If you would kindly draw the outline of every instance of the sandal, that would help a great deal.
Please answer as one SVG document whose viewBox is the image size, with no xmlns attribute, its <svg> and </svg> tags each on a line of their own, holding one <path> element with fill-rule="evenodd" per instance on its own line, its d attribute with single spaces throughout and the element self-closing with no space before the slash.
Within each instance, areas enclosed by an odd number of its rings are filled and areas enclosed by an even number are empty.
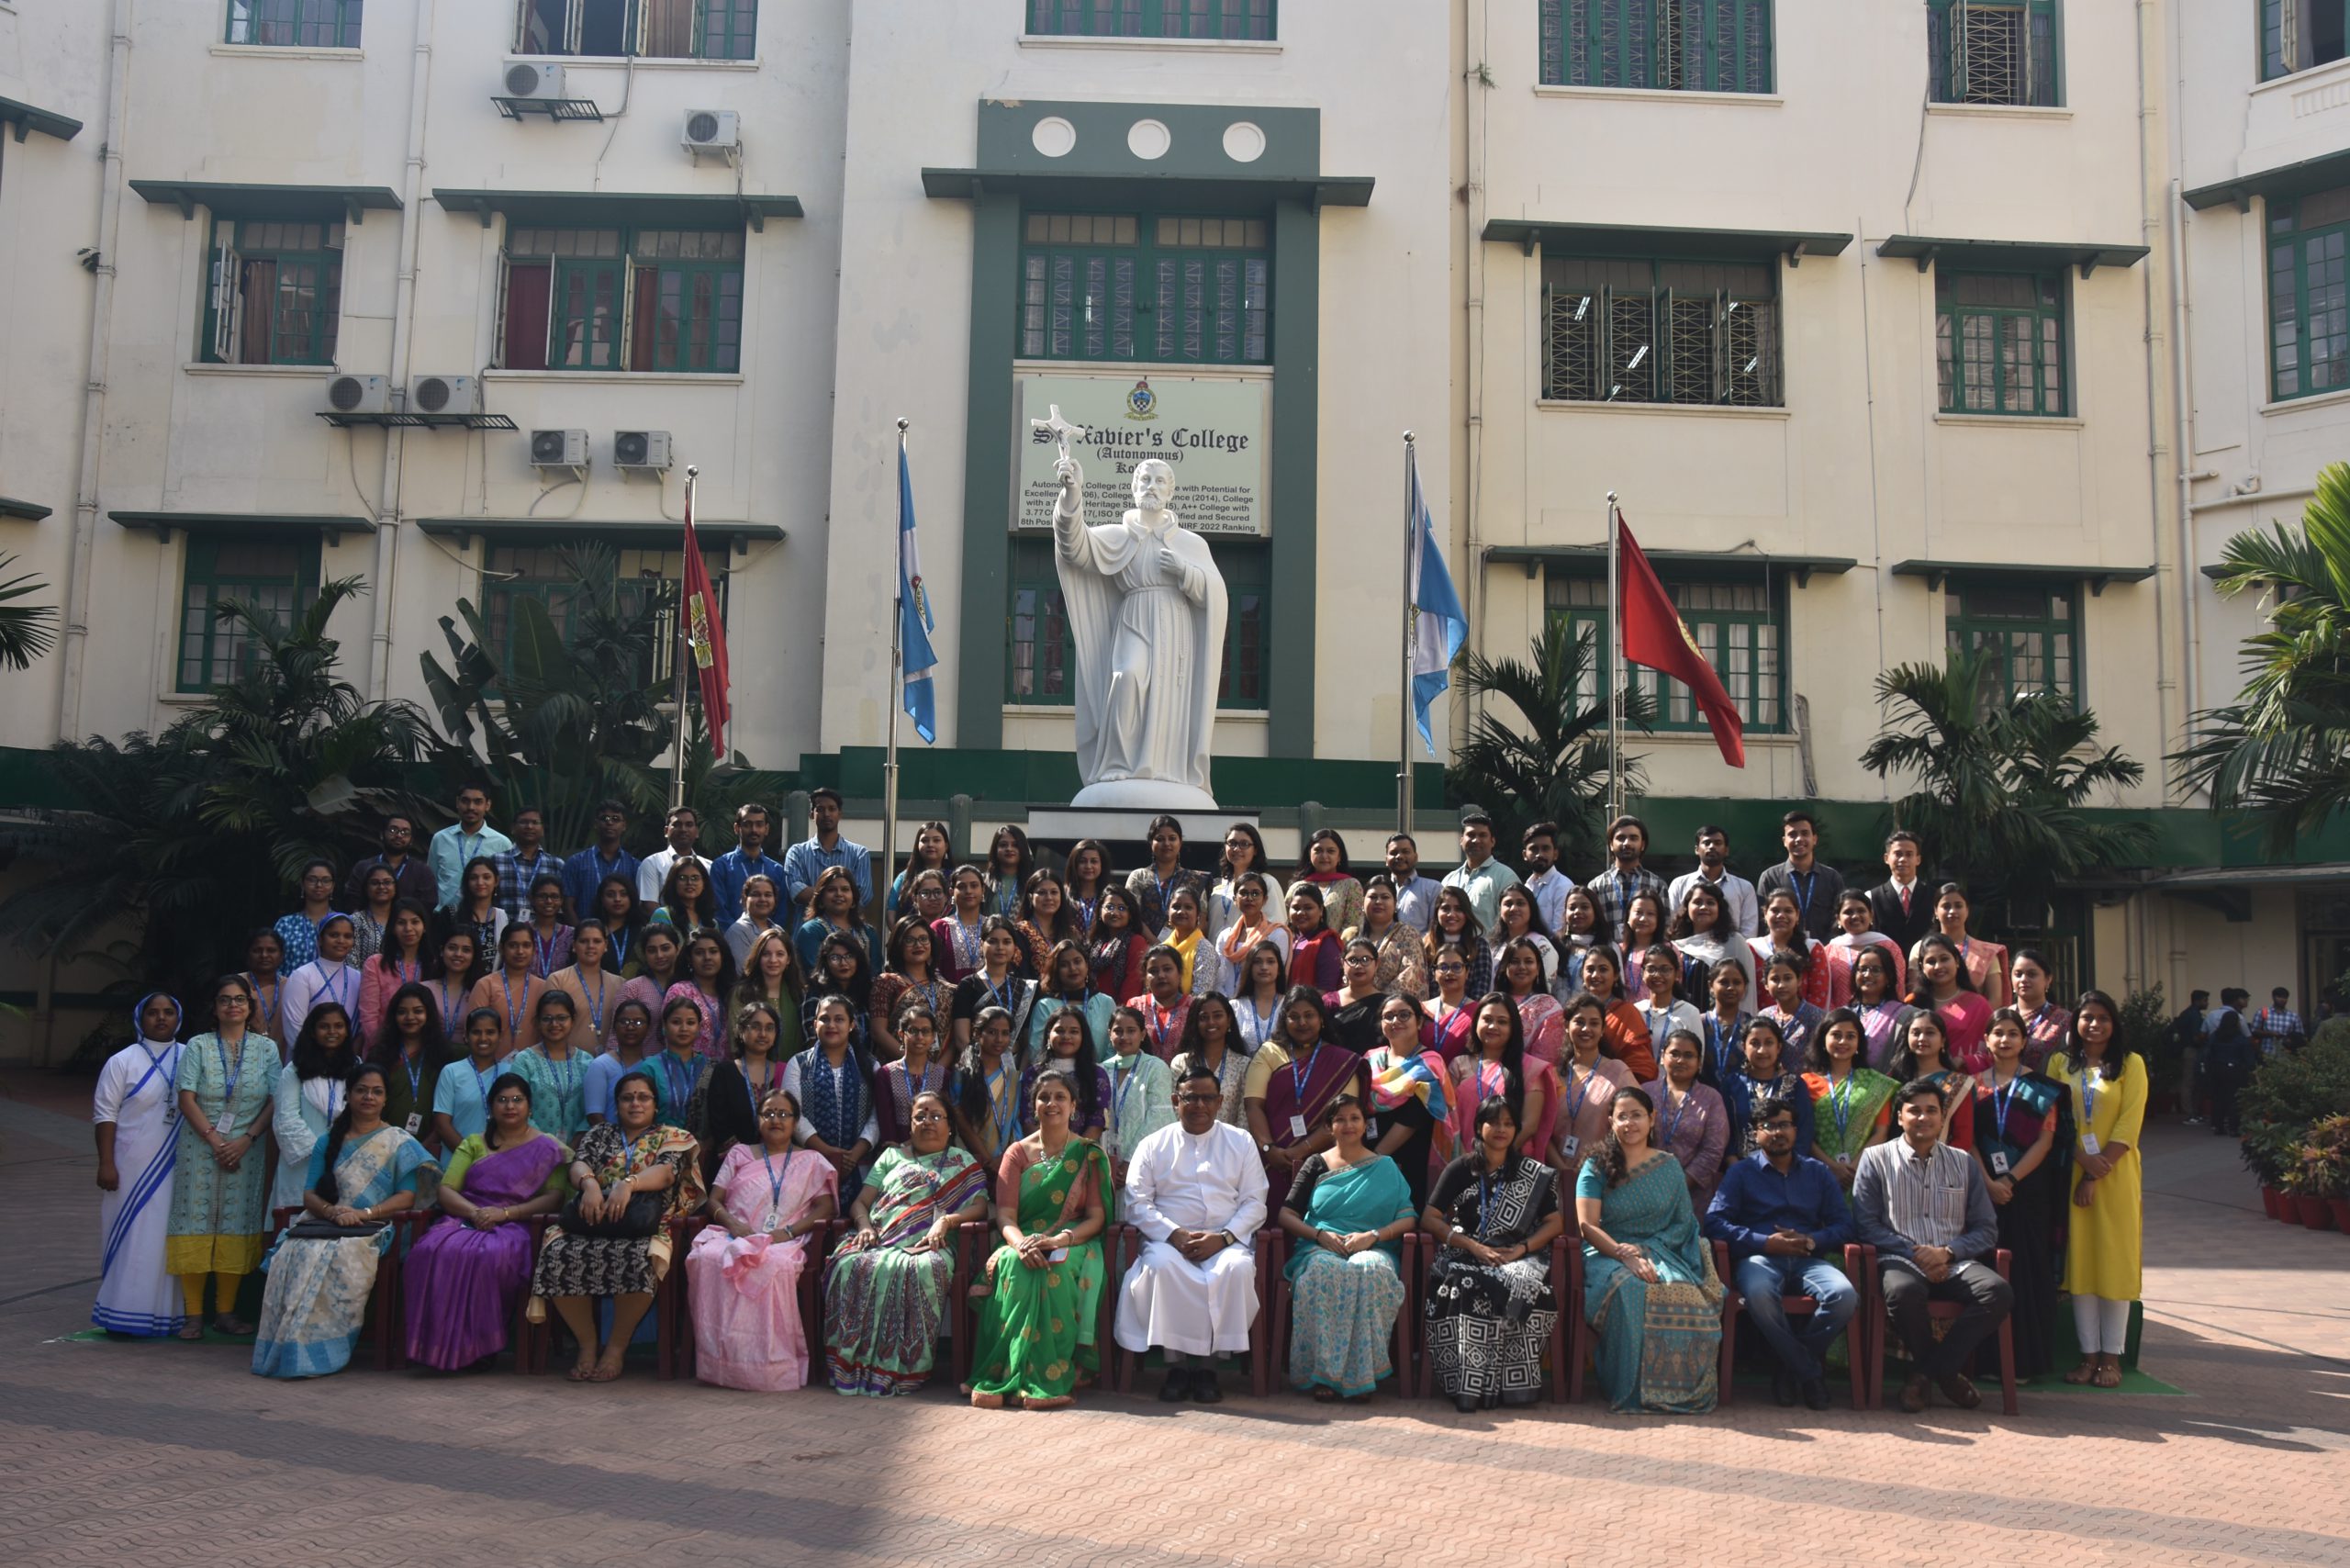
<svg viewBox="0 0 2350 1568">
<path fill-rule="evenodd" d="M 1005 1408 L 1004 1396 L 996 1394 L 973 1391 L 968 1397 L 972 1407 L 986 1410 L 1000 1410 Z"/>
<path fill-rule="evenodd" d="M 608 1383 L 620 1378 L 622 1374 L 625 1351 L 625 1345 L 610 1347 L 597 1359 L 593 1372 L 586 1381 L 600 1383 Z"/>
<path fill-rule="evenodd" d="M 583 1347 L 574 1367 L 565 1374 L 567 1381 L 574 1383 L 583 1383 L 590 1380 L 595 1370 L 598 1358 L 592 1350 Z"/>
<path fill-rule="evenodd" d="M 1075 1403 L 1073 1396 L 1065 1394 L 1040 1399 L 1031 1398 L 1024 1400 L 1024 1407 L 1031 1411 L 1046 1411 L 1057 1410 L 1072 1406 Z"/>
<path fill-rule="evenodd" d="M 2122 1375 L 2118 1361 L 2107 1359 L 2100 1361 L 2090 1379 L 2091 1385 L 2102 1389 L 2118 1389 L 2121 1386 Z"/>
<path fill-rule="evenodd" d="M 1312 1390 L 1312 1396 L 1316 1402 L 1329 1403 L 1337 1399 L 1338 1395 L 1336 1390 L 1326 1385 L 1316 1385 Z"/>
<path fill-rule="evenodd" d="M 258 1332 L 255 1325 L 234 1316 L 223 1314 L 216 1316 L 211 1326 L 222 1334 L 232 1337 L 246 1338 L 254 1336 Z"/>
<path fill-rule="evenodd" d="M 2075 1385 L 2086 1385 L 2090 1383 L 2097 1370 L 2097 1362 L 2094 1357 L 2084 1356 L 2076 1367 L 2063 1374 L 2063 1382 Z"/>
<path fill-rule="evenodd" d="M 202 1318 L 190 1318 L 176 1330 L 174 1337 L 181 1340 L 190 1342 L 199 1342 L 205 1338 L 206 1330 Z"/>
</svg>

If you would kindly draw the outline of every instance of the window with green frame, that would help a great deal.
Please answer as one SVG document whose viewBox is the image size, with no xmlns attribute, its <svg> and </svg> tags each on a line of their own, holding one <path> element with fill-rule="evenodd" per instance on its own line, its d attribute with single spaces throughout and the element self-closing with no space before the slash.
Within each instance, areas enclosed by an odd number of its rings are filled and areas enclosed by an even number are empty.
<svg viewBox="0 0 2350 1568">
<path fill-rule="evenodd" d="M 231 600 L 245 602 L 288 625 L 316 593 L 319 580 L 320 548 L 317 539 L 274 540 L 192 533 L 187 537 L 183 565 L 178 653 L 173 687 L 180 692 L 201 693 L 238 678 L 251 668 L 260 650 L 240 624 L 217 618 L 215 607 Z"/>
<path fill-rule="evenodd" d="M 1020 356 L 1028 359 L 1262 364 L 1270 360 L 1270 257 L 1266 222 L 1251 218 L 1031 212 L 1024 217 L 1020 313 Z"/>
<path fill-rule="evenodd" d="M 1543 84 L 1671 90 L 1767 93 L 1772 90 L 1772 0 L 1539 0 L 1539 78 Z"/>
<path fill-rule="evenodd" d="M 2271 395 L 2277 402 L 2350 386 L 2350 278 L 2345 278 L 2345 248 L 2350 246 L 2350 185 L 2267 203 Z"/>
<path fill-rule="evenodd" d="M 564 56 L 732 60 L 755 58 L 757 0 L 517 0 L 516 50 L 519 53 Z"/>
<path fill-rule="evenodd" d="M 214 218 L 208 274 L 198 358 L 207 363 L 331 365 L 338 338 L 343 224 L 339 220 Z"/>
<path fill-rule="evenodd" d="M 1012 544 L 1007 623 L 1006 702 L 1013 705 L 1067 706 L 1073 702 L 1075 670 L 1073 639 L 1049 538 L 1015 538 Z M 1226 586 L 1227 616 L 1218 706 L 1225 710 L 1263 711 L 1267 706 L 1270 608 L 1270 549 L 1265 541 L 1210 539 L 1210 550 Z"/>
<path fill-rule="evenodd" d="M 1933 102 L 1962 104 L 2054 106 L 2061 104 L 2061 30 L 2058 0 L 1929 0 L 1930 96 Z"/>
<path fill-rule="evenodd" d="M 484 551 L 482 596 L 485 622 L 502 670 L 511 670 L 511 635 L 517 601 L 527 597 L 543 604 L 566 647 L 574 645 L 580 631 L 577 583 L 559 547 L 535 544 L 491 544 Z M 671 678 L 677 638 L 673 610 L 683 567 L 682 551 L 636 548 L 617 550 L 615 574 L 622 610 L 632 615 L 649 610 L 655 614 L 655 633 L 641 676 L 645 684 L 657 686 Z M 726 552 L 705 550 L 702 561 L 720 600 L 722 618 L 728 592 Z"/>
<path fill-rule="evenodd" d="M 361 41 L 364 0 L 229 0 L 226 41 L 232 44 L 312 48 L 359 48 Z"/>
<path fill-rule="evenodd" d="M 1136 37 L 1232 40 L 1270 40 L 1276 38 L 1276 0 L 1028 0 L 1028 33 L 1044 36 Z"/>
<path fill-rule="evenodd" d="M 1953 651 L 1973 651 L 1988 655 L 1977 701 L 1986 710 L 2005 706 L 2027 692 L 2052 691 L 2077 707 L 2080 700 L 2080 636 L 2076 587 L 2070 582 L 1971 582 L 1953 577 L 1945 587 L 1947 644 Z"/>
<path fill-rule="evenodd" d="M 1749 731 L 1777 734 L 1787 729 L 1785 660 L 1786 609 L 1784 583 L 1668 579 L 1665 586 L 1696 644 L 1720 678 Z M 1612 626 L 1606 577 L 1552 572 L 1546 577 L 1545 595 L 1549 614 L 1567 619 L 1571 634 L 1589 637 L 1590 655 L 1576 696 L 1584 706 L 1604 701 Z M 1630 685 L 1655 700 L 1659 732 L 1704 732 L 1707 723 L 1684 684 L 1641 666 L 1625 666 Z"/>
<path fill-rule="evenodd" d="M 2057 274 L 1957 273 L 1936 270 L 1936 329 L 1939 407 L 1944 412 L 2060 416 L 2066 412 L 2064 283 Z"/>
<path fill-rule="evenodd" d="M 1544 376 L 1544 400 L 1781 406 L 1776 259 L 1726 263 L 1638 258 L 1545 257 L 1543 264 Z"/>
<path fill-rule="evenodd" d="M 2272 79 L 2342 59 L 2350 52 L 2350 0 L 2259 0 L 2259 25 L 2263 80 Z"/>
<path fill-rule="evenodd" d="M 739 371 L 744 235 L 741 230 L 516 227 L 508 233 L 498 334 L 501 365 L 507 368 L 732 373 Z"/>
</svg>

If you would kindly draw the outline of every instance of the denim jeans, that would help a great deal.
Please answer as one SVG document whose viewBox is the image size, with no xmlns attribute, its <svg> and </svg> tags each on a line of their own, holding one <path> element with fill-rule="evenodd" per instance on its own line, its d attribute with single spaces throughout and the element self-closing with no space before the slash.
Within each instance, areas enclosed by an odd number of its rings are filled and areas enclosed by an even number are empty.
<svg viewBox="0 0 2350 1568">
<path fill-rule="evenodd" d="M 1741 1260 L 1735 1268 L 1735 1285 L 1745 1302 L 1746 1311 L 1787 1371 L 1802 1381 L 1822 1376 L 1822 1353 L 1845 1329 L 1860 1303 L 1856 1288 L 1838 1268 L 1819 1257 L 1755 1255 Z M 1810 1295 L 1818 1305 L 1800 1329 L 1791 1326 L 1782 1303 L 1783 1295 Z"/>
</svg>

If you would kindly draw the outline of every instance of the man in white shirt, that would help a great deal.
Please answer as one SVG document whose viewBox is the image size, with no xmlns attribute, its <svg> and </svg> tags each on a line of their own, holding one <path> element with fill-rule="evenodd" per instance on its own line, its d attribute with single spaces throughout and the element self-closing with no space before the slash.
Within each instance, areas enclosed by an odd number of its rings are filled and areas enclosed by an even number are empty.
<svg viewBox="0 0 2350 1568">
<path fill-rule="evenodd" d="M 1536 903 L 1547 930 L 1555 938 L 1562 935 L 1565 902 L 1575 882 L 1557 869 L 1559 825 L 1554 822 L 1543 821 L 1526 828 L 1521 845 L 1522 881 Z"/>
<path fill-rule="evenodd" d="M 665 823 L 666 846 L 640 862 L 637 875 L 638 895 L 642 902 L 657 903 L 669 871 L 681 855 L 691 857 L 708 871 L 709 860 L 693 852 L 699 837 L 699 815 L 691 806 L 680 806 L 670 811 Z"/>
<path fill-rule="evenodd" d="M 1508 887 L 1518 884 L 1517 873 L 1493 857 L 1494 844 L 1491 818 L 1482 812 L 1471 811 L 1462 816 L 1459 841 L 1463 861 L 1444 878 L 1442 887 L 1459 887 L 1466 893 L 1481 932 L 1491 934 L 1497 918 L 1499 895 Z"/>
<path fill-rule="evenodd" d="M 1146 1238 L 1142 1252 L 1121 1283 L 1114 1334 L 1120 1347 L 1139 1354 L 1157 1345 L 1164 1350 L 1169 1372 L 1159 1398 L 1215 1403 L 1222 1397 L 1212 1362 L 1192 1359 L 1245 1352 L 1258 1307 L 1254 1238 L 1266 1218 L 1268 1187 L 1263 1162 L 1248 1133 L 1219 1119 L 1223 1091 L 1214 1073 L 1192 1074 L 1175 1086 L 1179 1122 L 1146 1136 L 1136 1148 L 1127 1170 L 1125 1215 Z"/>
<path fill-rule="evenodd" d="M 1441 886 L 1436 879 L 1419 874 L 1416 842 L 1409 834 L 1398 833 L 1386 840 L 1385 863 L 1397 889 L 1397 919 L 1425 935 L 1432 919 L 1435 902 Z"/>
<path fill-rule="evenodd" d="M 1698 868 L 1675 879 L 1668 887 L 1669 914 L 1678 914 L 1690 890 L 1701 883 L 1712 890 L 1724 904 L 1735 931 L 1746 935 L 1759 935 L 1762 930 L 1757 890 L 1754 884 L 1725 868 L 1729 847 L 1726 828 L 1709 824 L 1699 826 L 1695 838 Z"/>
</svg>

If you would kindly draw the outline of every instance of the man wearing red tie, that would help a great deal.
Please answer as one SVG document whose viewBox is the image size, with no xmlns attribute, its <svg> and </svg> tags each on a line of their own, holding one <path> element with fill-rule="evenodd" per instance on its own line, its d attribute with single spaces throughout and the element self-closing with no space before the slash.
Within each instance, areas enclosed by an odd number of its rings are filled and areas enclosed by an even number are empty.
<svg viewBox="0 0 2350 1568">
<path fill-rule="evenodd" d="M 1921 937 L 1936 928 L 1933 915 L 1934 895 L 1919 879 L 1922 857 L 1918 838 L 1906 829 L 1896 829 L 1887 838 L 1884 858 L 1891 878 L 1866 894 L 1872 908 L 1874 928 L 1896 940 L 1906 956 Z"/>
</svg>

